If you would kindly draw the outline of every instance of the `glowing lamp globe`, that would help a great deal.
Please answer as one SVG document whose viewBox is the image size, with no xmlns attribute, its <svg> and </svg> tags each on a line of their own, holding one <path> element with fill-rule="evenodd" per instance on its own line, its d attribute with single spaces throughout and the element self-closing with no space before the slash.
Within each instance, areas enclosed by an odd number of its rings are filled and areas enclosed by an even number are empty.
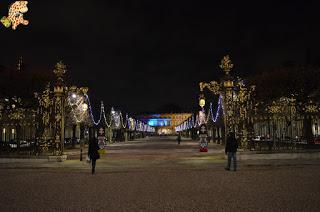
<svg viewBox="0 0 320 212">
<path fill-rule="evenodd" d="M 199 101 L 199 106 L 203 108 L 205 105 L 205 99 L 204 98 L 200 98 Z"/>
<path fill-rule="evenodd" d="M 88 107 L 89 106 L 85 103 L 82 104 L 82 109 L 83 111 L 87 111 Z"/>
</svg>

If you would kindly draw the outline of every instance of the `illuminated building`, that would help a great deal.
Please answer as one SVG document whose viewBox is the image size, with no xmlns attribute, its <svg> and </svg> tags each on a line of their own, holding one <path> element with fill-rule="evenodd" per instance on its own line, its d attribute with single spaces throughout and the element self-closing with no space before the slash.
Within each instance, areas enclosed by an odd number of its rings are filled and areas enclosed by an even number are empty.
<svg viewBox="0 0 320 212">
<path fill-rule="evenodd" d="M 175 127 L 179 125 L 186 120 L 192 116 L 192 113 L 165 113 L 161 114 L 157 114 L 143 115 L 136 117 L 140 120 L 146 123 L 151 126 L 156 128 L 156 133 L 160 135 L 167 135 L 176 134 L 176 132 Z"/>
</svg>

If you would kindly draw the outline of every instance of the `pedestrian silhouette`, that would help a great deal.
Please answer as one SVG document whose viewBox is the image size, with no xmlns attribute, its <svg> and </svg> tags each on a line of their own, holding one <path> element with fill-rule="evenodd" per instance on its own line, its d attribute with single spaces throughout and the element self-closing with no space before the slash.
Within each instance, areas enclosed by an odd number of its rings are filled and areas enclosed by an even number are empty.
<svg viewBox="0 0 320 212">
<path fill-rule="evenodd" d="M 90 139 L 88 150 L 88 155 L 90 159 L 92 167 L 92 174 L 96 173 L 95 172 L 96 162 L 96 160 L 100 158 L 100 156 L 98 150 L 99 150 L 98 141 L 96 138 L 91 138 L 93 139 Z"/>
<path fill-rule="evenodd" d="M 230 171 L 231 161 L 233 161 L 233 169 L 235 172 L 237 168 L 236 155 L 237 150 L 238 146 L 238 143 L 236 137 L 235 139 L 235 134 L 234 132 L 230 132 L 228 137 L 227 140 L 225 148 L 225 154 L 229 155 L 228 156 L 228 163 L 226 168 L 225 169 Z"/>
<path fill-rule="evenodd" d="M 181 141 L 181 136 L 179 132 L 177 140 L 178 142 L 179 145 Z"/>
</svg>

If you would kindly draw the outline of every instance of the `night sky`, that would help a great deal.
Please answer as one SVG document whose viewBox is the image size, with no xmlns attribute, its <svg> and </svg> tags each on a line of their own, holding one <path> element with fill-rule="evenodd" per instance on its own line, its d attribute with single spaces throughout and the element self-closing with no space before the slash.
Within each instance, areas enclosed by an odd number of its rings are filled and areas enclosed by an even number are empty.
<svg viewBox="0 0 320 212">
<path fill-rule="evenodd" d="M 106 107 L 112 106 L 131 113 L 153 111 L 165 104 L 175 104 L 187 110 L 197 105 L 199 89 L 198 82 L 216 80 L 223 74 L 218 67 L 220 59 L 229 53 L 235 66 L 234 72 L 246 76 L 279 67 L 287 63 L 300 64 L 320 64 L 319 47 L 320 31 L 318 10 L 319 6 L 309 1 L 259 1 L 244 3 L 244 1 L 215 1 L 133 0 L 121 1 L 65 0 L 45 1 L 33 0 L 28 3 L 29 11 L 23 16 L 31 23 L 27 26 L 20 25 L 16 31 L 0 26 L 1 49 L 0 66 L 14 67 L 20 55 L 24 58 L 24 63 L 44 71 L 51 71 L 57 61 L 63 60 L 68 67 L 69 75 L 78 86 L 88 86 L 93 100 L 104 100 Z M 7 15 L 8 5 L 14 1 L 0 0 L 0 17 Z"/>
</svg>

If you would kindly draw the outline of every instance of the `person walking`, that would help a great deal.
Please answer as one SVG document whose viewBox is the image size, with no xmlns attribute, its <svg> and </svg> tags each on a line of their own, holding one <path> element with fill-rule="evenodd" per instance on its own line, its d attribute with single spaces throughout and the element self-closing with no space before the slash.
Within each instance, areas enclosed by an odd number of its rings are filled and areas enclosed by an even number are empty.
<svg viewBox="0 0 320 212">
<path fill-rule="evenodd" d="M 179 132 L 177 140 L 178 142 L 179 145 L 181 141 L 181 134 Z"/>
<path fill-rule="evenodd" d="M 98 150 L 99 150 L 98 141 L 96 138 L 92 138 L 94 139 L 90 139 L 88 151 L 88 156 L 90 159 L 92 167 L 92 174 L 96 173 L 95 172 L 96 162 L 96 160 L 100 158 L 100 156 Z"/>
<path fill-rule="evenodd" d="M 234 132 L 230 132 L 228 137 L 227 140 L 225 148 L 225 154 L 229 155 L 228 156 L 228 163 L 226 168 L 224 169 L 229 171 L 230 169 L 231 163 L 231 159 L 233 162 L 233 171 L 236 171 L 237 167 L 236 156 L 237 149 L 238 147 L 238 143 L 236 137 L 235 139 L 235 134 Z"/>
</svg>

